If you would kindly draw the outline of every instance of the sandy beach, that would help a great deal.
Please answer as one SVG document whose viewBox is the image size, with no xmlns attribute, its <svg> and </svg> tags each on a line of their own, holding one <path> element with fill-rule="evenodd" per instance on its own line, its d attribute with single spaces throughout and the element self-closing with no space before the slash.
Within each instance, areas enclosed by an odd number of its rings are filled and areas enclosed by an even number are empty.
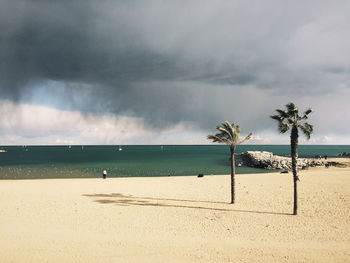
<svg viewBox="0 0 350 263">
<path fill-rule="evenodd" d="M 244 174 L 236 176 L 236 192 L 237 203 L 233 205 L 229 204 L 230 175 L 197 177 L 129 178 L 87 179 L 8 180 L 0 180 L 0 262 L 6 263 L 33 262 L 172 262 L 350 262 L 350 168 L 316 168 L 300 172 L 299 195 L 299 215 L 291 216 L 293 187 L 291 174 Z"/>
</svg>

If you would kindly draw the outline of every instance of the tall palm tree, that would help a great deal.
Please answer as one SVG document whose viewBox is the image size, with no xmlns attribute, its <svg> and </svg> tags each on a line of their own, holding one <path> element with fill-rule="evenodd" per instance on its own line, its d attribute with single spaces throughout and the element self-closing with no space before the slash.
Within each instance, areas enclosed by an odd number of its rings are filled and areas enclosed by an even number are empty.
<svg viewBox="0 0 350 263">
<path fill-rule="evenodd" d="M 240 129 L 239 125 L 236 125 L 227 121 L 226 121 L 222 123 L 222 126 L 217 126 L 216 129 L 220 131 L 220 133 L 213 135 L 208 135 L 208 139 L 212 140 L 214 142 L 223 143 L 229 145 L 231 154 L 230 158 L 231 162 L 231 203 L 235 203 L 235 193 L 234 189 L 235 183 L 235 159 L 234 155 L 235 151 L 237 145 L 242 143 L 243 142 L 248 140 L 252 137 L 252 133 L 250 133 L 242 140 L 240 140 Z"/>
<path fill-rule="evenodd" d="M 299 115 L 297 106 L 291 102 L 286 105 L 286 110 L 275 109 L 278 114 L 269 117 L 277 121 L 278 121 L 278 129 L 280 133 L 285 133 L 291 129 L 290 141 L 291 147 L 292 169 L 293 173 L 294 191 L 294 199 L 293 214 L 296 215 L 297 213 L 297 182 L 299 179 L 297 174 L 297 170 L 298 146 L 298 130 L 300 129 L 306 136 L 309 141 L 311 135 L 313 131 L 313 126 L 307 122 L 308 116 L 312 111 L 311 107 L 305 111 L 302 116 Z"/>
</svg>

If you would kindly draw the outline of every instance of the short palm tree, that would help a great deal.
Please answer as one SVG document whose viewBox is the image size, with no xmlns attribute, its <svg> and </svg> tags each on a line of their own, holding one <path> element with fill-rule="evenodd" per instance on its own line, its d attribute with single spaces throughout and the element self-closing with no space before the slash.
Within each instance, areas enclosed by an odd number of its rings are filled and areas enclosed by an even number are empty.
<svg viewBox="0 0 350 263">
<path fill-rule="evenodd" d="M 220 131 L 220 133 L 213 135 L 208 135 L 208 139 L 212 140 L 214 142 L 223 143 L 229 145 L 231 154 L 230 158 L 231 162 L 231 203 L 235 203 L 235 193 L 234 189 L 235 183 L 235 159 L 234 155 L 235 151 L 237 145 L 242 143 L 243 142 L 248 140 L 252 137 L 252 133 L 250 133 L 242 140 L 240 140 L 240 129 L 239 125 L 236 125 L 227 121 L 226 121 L 222 123 L 222 126 L 217 126 L 216 129 Z"/>
<path fill-rule="evenodd" d="M 313 130 L 313 125 L 312 125 L 305 121 L 308 119 L 308 115 L 312 112 L 312 109 L 310 108 L 304 112 L 302 116 L 299 115 L 297 106 L 291 102 L 286 105 L 286 111 L 278 109 L 276 110 L 278 114 L 269 117 L 277 121 L 278 121 L 278 129 L 280 133 L 284 133 L 291 129 L 291 134 L 290 138 L 291 150 L 292 165 L 294 188 L 294 199 L 293 214 L 296 215 L 297 213 L 297 182 L 299 179 L 297 174 L 297 170 L 298 146 L 298 129 L 300 129 L 306 136 L 309 140 Z"/>
</svg>

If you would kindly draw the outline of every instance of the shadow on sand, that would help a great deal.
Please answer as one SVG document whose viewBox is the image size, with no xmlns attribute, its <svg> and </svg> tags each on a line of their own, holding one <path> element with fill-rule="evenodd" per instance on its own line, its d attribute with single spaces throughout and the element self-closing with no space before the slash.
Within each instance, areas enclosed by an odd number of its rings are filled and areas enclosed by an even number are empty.
<svg viewBox="0 0 350 263">
<path fill-rule="evenodd" d="M 102 204 L 113 204 L 121 206 L 142 206 L 165 207 L 181 208 L 194 209 L 199 209 L 217 211 L 237 212 L 250 213 L 260 214 L 283 215 L 293 215 L 290 213 L 282 213 L 263 211 L 257 211 L 241 210 L 226 208 L 214 208 L 209 206 L 205 206 L 205 204 L 218 204 L 230 206 L 230 203 L 221 202 L 205 201 L 191 200 L 177 199 L 165 198 L 143 197 L 139 197 L 131 195 L 127 195 L 119 193 L 112 193 L 110 194 L 84 194 L 81 196 L 89 197 L 95 199 L 92 201 Z M 201 207 L 198 203 L 204 204 Z M 193 203 L 189 204 L 186 203 Z"/>
</svg>

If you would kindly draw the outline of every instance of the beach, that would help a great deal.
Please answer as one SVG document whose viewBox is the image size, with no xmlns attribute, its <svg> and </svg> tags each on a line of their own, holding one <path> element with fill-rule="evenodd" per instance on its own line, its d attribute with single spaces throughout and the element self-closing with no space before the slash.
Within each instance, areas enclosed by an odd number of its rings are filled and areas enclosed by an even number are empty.
<svg viewBox="0 0 350 263">
<path fill-rule="evenodd" d="M 236 204 L 229 204 L 230 196 L 230 175 L 205 176 L 201 179 L 194 176 L 125 178 L 46 179 L 30 180 L 0 180 L 0 262 L 8 263 L 31 262 L 218 262 L 350 262 L 350 167 L 342 168 L 332 167 L 328 169 L 321 167 L 300 171 L 300 181 L 298 185 L 298 216 L 291 215 L 293 206 L 293 183 L 291 173 L 241 174 L 236 175 Z"/>
</svg>

